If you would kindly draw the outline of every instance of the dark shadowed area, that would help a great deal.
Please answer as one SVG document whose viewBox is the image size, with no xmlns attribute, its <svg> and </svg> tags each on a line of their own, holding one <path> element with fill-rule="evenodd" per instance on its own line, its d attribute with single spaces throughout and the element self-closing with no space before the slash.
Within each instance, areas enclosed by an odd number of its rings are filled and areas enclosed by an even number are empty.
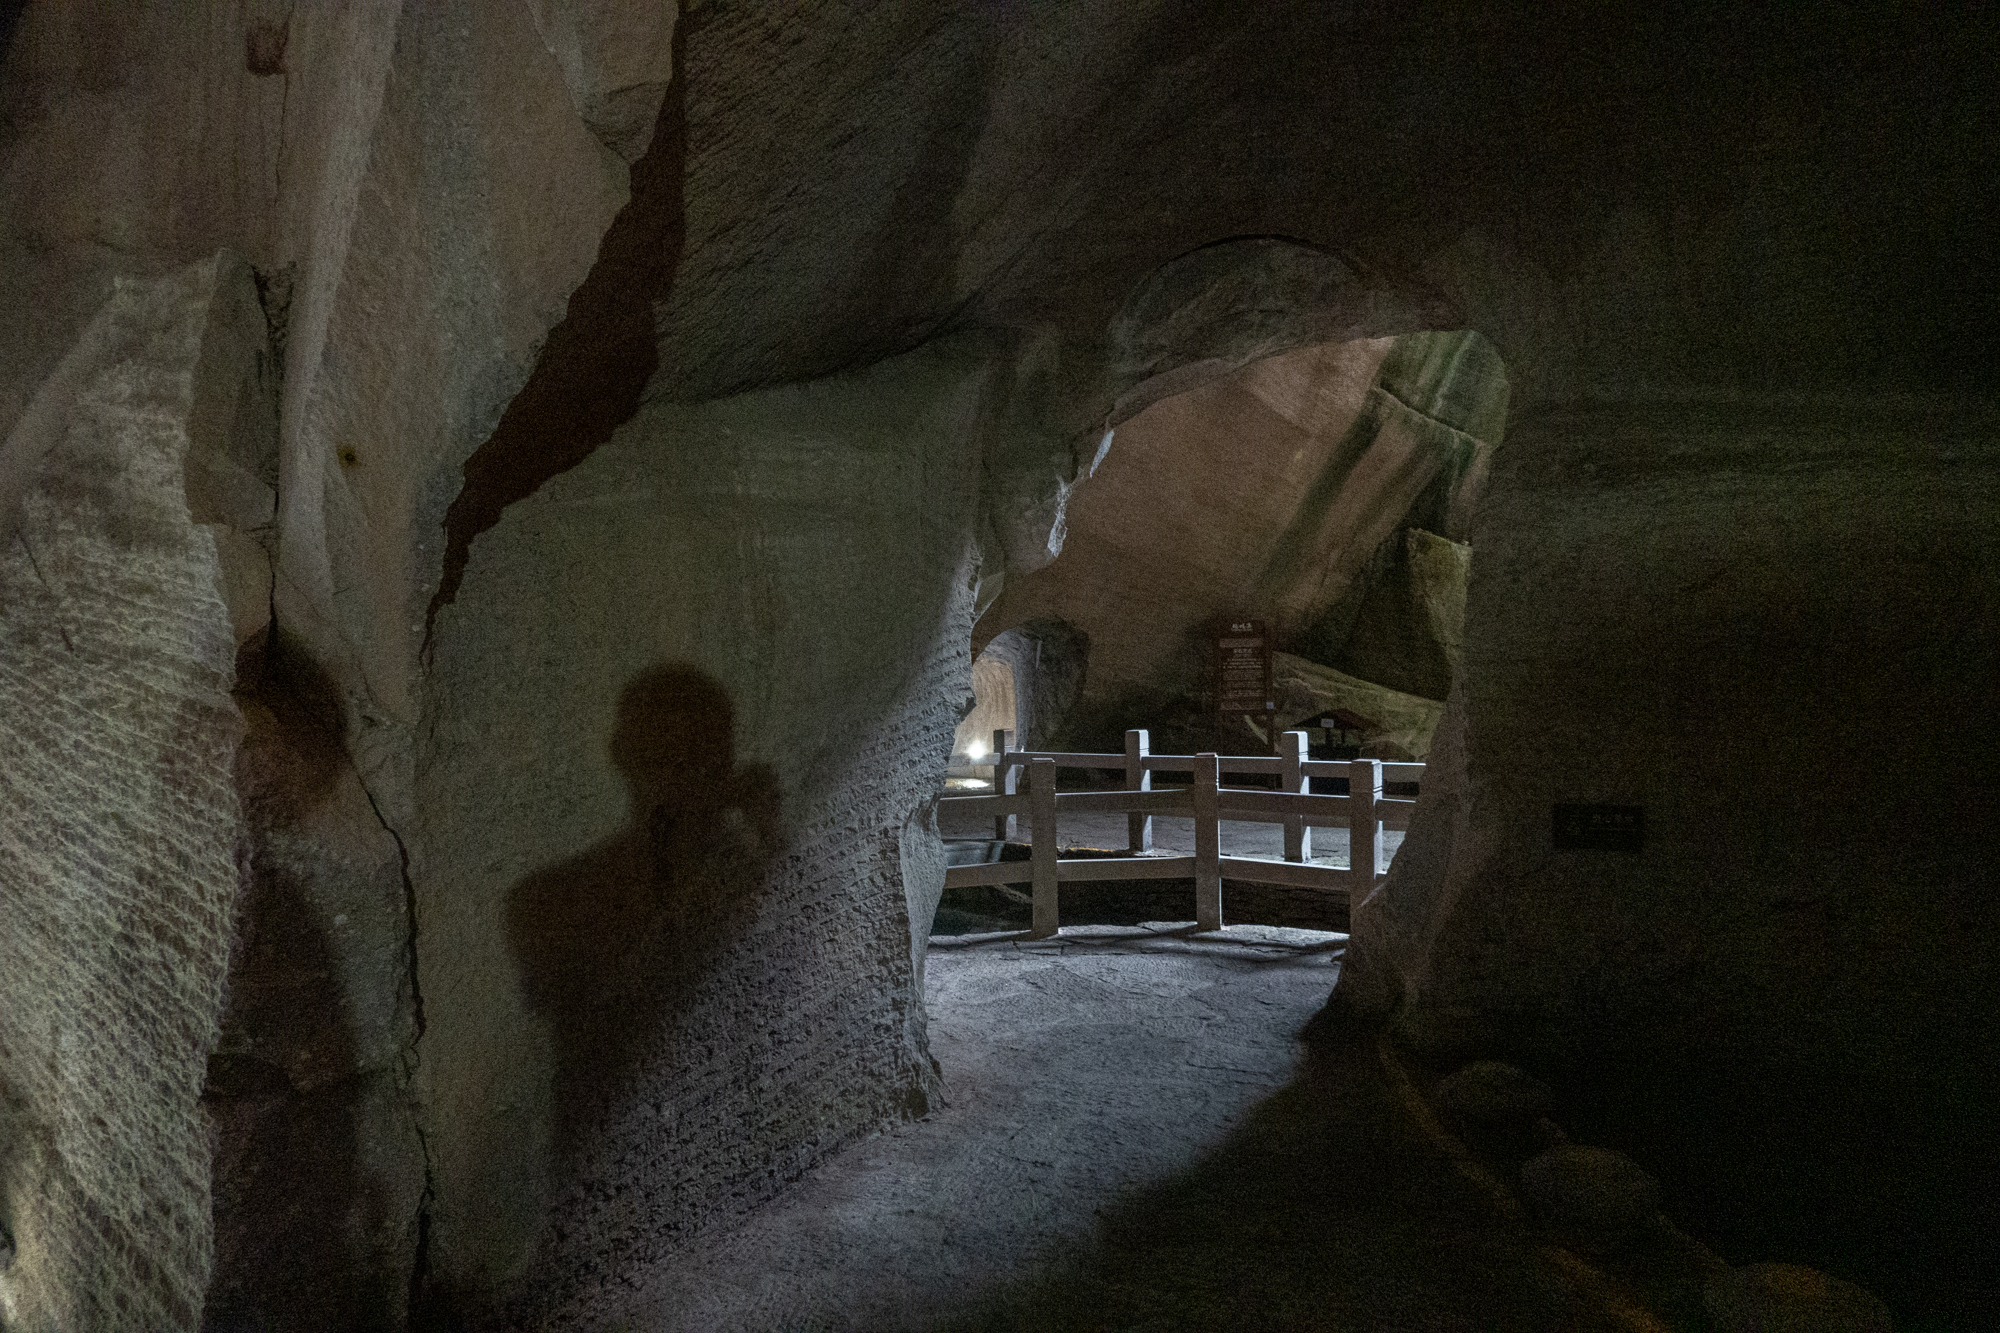
<svg viewBox="0 0 2000 1333">
<path fill-rule="evenodd" d="M 558 1151 L 573 1152 L 593 1123 L 617 1111 L 623 1077 L 640 1044 L 663 1029 L 669 1014 L 754 913 L 765 866 L 781 845 L 777 776 L 765 765 L 736 766 L 734 709 L 723 686 L 696 668 L 668 663 L 632 679 L 620 696 L 610 757 L 629 789 L 630 821 L 623 831 L 578 856 L 519 883 L 508 896 L 508 935 L 530 1005 L 555 1025 Z"/>
<path fill-rule="evenodd" d="M 365 1160 L 362 1140 L 371 1100 L 400 1098 L 400 1070 L 365 1068 L 345 992 L 337 934 L 349 919 L 328 920 L 309 875 L 287 857 L 285 843 L 329 804 L 348 769 L 340 737 L 340 696 L 325 673 L 293 645 L 261 635 L 239 654 L 237 698 L 247 729 L 235 763 L 248 834 L 240 856 L 242 880 L 222 1037 L 210 1060 L 203 1101 L 214 1121 L 215 1274 L 202 1326 L 217 1333 L 360 1328 L 401 1303 L 409 1280 L 410 1219 L 399 1191 Z"/>
</svg>

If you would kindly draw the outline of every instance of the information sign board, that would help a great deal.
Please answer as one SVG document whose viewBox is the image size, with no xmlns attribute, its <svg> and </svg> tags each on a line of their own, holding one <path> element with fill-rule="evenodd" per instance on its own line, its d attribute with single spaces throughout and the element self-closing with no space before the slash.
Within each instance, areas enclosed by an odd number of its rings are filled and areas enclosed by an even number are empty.
<svg viewBox="0 0 2000 1333">
<path fill-rule="evenodd" d="M 1215 674 L 1218 712 L 1263 712 L 1274 707 L 1271 699 L 1272 661 L 1266 623 L 1260 620 L 1247 619 L 1225 622 L 1215 640 Z"/>
</svg>

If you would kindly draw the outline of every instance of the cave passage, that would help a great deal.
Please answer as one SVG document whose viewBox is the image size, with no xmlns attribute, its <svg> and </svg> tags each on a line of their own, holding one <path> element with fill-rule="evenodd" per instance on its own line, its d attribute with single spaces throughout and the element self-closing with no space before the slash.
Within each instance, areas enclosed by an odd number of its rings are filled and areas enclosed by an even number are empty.
<svg viewBox="0 0 2000 1333">
<path fill-rule="evenodd" d="M 1311 344 L 1271 355 L 1159 399 L 1105 436 L 1066 502 L 1061 552 L 1045 567 L 1009 579 L 973 629 L 972 702 L 954 734 L 945 797 L 991 793 L 994 748 L 1123 755 L 1132 730 L 1145 731 L 1151 754 L 1275 755 L 1283 731 L 1304 731 L 1313 761 L 1372 759 L 1413 765 L 1427 754 L 1460 664 L 1471 518 L 1488 457 L 1503 437 L 1509 383 L 1498 355 L 1477 333 L 1440 332 Z M 1134 924 L 1195 916 L 1188 882 L 1161 879 L 1064 882 L 1059 895 L 1064 923 Z M 1229 881 L 1223 920 L 1346 931 L 1346 894 L 1327 888 Z M 952 864 L 1028 860 L 1033 820 L 1018 815 L 1006 838 L 973 802 L 944 800 L 938 814 Z M 1019 929 L 1028 921 L 1023 885 L 950 886 L 944 892 L 935 929 L 949 933 Z M 1145 842 L 1123 813 L 1063 814 L 1057 837 L 1064 858 L 1127 855 Z M 1223 819 L 1221 855 L 1283 861 L 1287 843 L 1281 824 Z M 1350 829 L 1315 827 L 1299 851 L 1305 864 L 1334 872 L 1351 868 Z M 1150 847 L 1161 855 L 1195 852 L 1195 820 L 1154 815 Z M 1127 781 L 1122 771 L 1060 767 L 1059 788 L 1113 788 Z M 1392 771 L 1391 798 L 1418 796 L 1415 768 Z M 1319 795 L 1346 795 L 1346 777 L 1322 772 L 1307 787 Z M 1405 835 L 1397 826 L 1384 831 L 1377 870 L 1387 869 Z M 1185 787 L 1193 778 L 1170 770 L 1150 775 L 1154 789 Z M 1275 776 L 1223 773 L 1224 786 L 1268 786 Z"/>
</svg>

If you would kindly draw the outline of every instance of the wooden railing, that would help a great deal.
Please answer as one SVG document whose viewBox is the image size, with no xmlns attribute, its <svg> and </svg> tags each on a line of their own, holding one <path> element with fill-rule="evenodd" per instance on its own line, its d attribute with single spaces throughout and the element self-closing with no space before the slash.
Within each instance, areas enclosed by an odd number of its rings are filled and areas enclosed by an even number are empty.
<svg viewBox="0 0 2000 1333">
<path fill-rule="evenodd" d="M 1192 877 L 1198 930 L 1222 928 L 1222 879 L 1345 892 L 1352 899 L 1366 892 L 1386 869 L 1384 830 L 1406 830 L 1414 799 L 1385 796 L 1384 783 L 1420 783 L 1424 764 L 1370 760 L 1311 760 L 1304 731 L 1282 732 L 1276 756 L 1152 755 L 1146 730 L 1127 731 L 1125 754 L 1041 753 L 1014 750 L 1008 732 L 995 733 L 995 795 L 941 798 L 940 807 L 995 819 L 995 839 L 1012 840 L 1021 814 L 1031 819 L 1030 861 L 949 867 L 946 888 L 1027 882 L 1032 886 L 1031 937 L 1053 936 L 1059 927 L 1057 887 L 1061 882 Z M 1063 813 L 1127 814 L 1129 856 L 1062 859 L 1059 855 L 1059 819 Z M 1224 820 L 1283 824 L 1284 860 L 1222 855 L 1219 823 Z M 1194 855 L 1153 856 L 1152 819 L 1165 814 L 1194 820 Z M 1123 770 L 1125 790 L 1057 792 L 1055 772 L 1064 767 Z M 1312 829 L 1344 826 L 1350 832 L 1348 869 L 1310 864 Z M 1278 775 L 1278 790 L 1223 787 L 1221 775 Z M 1153 790 L 1152 777 L 1159 772 L 1192 774 L 1190 787 Z M 1308 786 L 1314 778 L 1347 778 L 1346 795 L 1313 793 Z M 1025 769 L 1028 789 L 1019 787 Z"/>
</svg>

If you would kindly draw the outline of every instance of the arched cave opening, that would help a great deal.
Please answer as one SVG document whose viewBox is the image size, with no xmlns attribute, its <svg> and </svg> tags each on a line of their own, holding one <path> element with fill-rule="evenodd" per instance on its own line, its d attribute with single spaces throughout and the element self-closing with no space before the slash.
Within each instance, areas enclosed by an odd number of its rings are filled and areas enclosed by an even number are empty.
<svg viewBox="0 0 2000 1333">
<path fill-rule="evenodd" d="M 1501 359 L 1478 333 L 1417 333 L 1295 348 L 1262 358 L 1157 400 L 1104 434 L 1064 502 L 1062 552 L 1045 566 L 1009 580 L 973 624 L 972 704 L 955 731 L 946 795 L 990 789 L 994 749 L 1120 754 L 1128 729 L 1146 730 L 1153 754 L 1274 755 L 1280 731 L 1304 730 L 1312 759 L 1424 760 L 1460 662 L 1476 497 L 1504 431 L 1508 386 Z M 1063 889 L 1065 922 L 1185 919 L 1192 909 L 1171 890 L 1076 883 Z M 1243 883 L 1229 919 L 1344 930 L 1345 894 L 1286 894 Z M 1257 699 L 1222 709 L 1217 642 L 1238 622 L 1254 622 L 1267 660 Z M 947 889 L 938 918 L 955 930 L 1012 920 L 1026 909 L 1019 885 Z M 1006 846 L 966 802 L 947 802 L 940 815 L 950 861 L 1028 857 L 1025 841 Z M 1124 815 L 1071 816 L 1060 833 L 1065 854 L 1097 855 L 1127 844 Z M 1278 826 L 1224 821 L 1230 854 L 1283 855 Z M 1150 821 L 1157 847 L 1193 851 L 1192 822 L 1165 816 Z M 1348 830 L 1322 828 L 1310 861 L 1346 868 Z M 1103 788 L 1126 780 L 1109 769 L 1059 768 L 1058 785 Z M 1268 786 L 1276 776 L 1236 774 L 1230 783 Z M 1344 793 L 1346 778 L 1322 776 L 1318 791 Z M 1403 841 L 1400 827 L 1383 835 L 1388 858 Z M 1394 793 L 1416 797 L 1420 785 L 1399 776 Z"/>
</svg>

